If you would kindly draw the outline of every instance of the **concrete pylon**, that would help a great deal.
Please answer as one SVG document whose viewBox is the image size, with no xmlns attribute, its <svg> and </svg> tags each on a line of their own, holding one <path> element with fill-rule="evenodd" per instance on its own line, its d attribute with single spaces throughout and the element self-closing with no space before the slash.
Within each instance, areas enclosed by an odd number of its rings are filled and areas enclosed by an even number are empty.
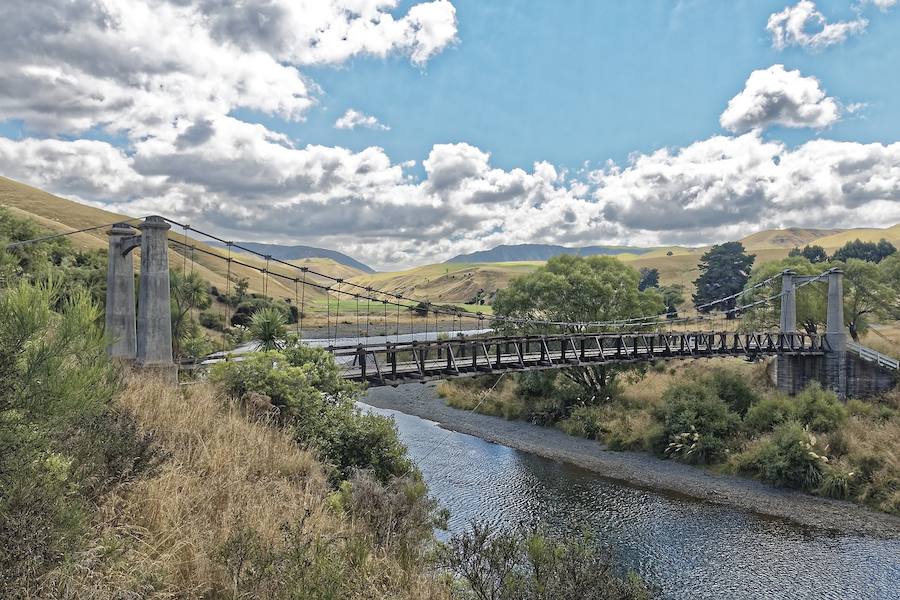
<svg viewBox="0 0 900 600">
<path fill-rule="evenodd" d="M 171 226 L 160 216 L 149 216 L 138 227 L 141 231 L 141 254 L 140 283 L 137 325 L 137 365 L 142 368 L 157 370 L 168 379 L 177 380 L 177 371 L 173 362 L 172 345 L 170 294 L 170 283 L 167 247 L 167 233 Z"/>
<path fill-rule="evenodd" d="M 843 271 L 839 269 L 834 269 L 829 272 L 828 279 L 828 286 L 826 328 L 825 338 L 826 342 L 824 367 L 827 387 L 835 392 L 839 398 L 847 398 L 847 334 L 844 321 L 843 306 Z"/>
<path fill-rule="evenodd" d="M 137 232 L 133 227 L 126 223 L 116 223 L 109 232 L 107 289 L 106 296 L 105 329 L 107 338 L 107 353 L 111 358 L 132 363 L 136 357 L 136 322 L 133 257 L 131 253 L 131 245 Z"/>
<path fill-rule="evenodd" d="M 797 329 L 796 302 L 795 271 L 785 270 L 782 275 L 782 288 L 780 318 L 780 334 L 794 334 Z M 797 380 L 795 366 L 795 357 L 779 354 L 776 358 L 776 379 L 779 390 L 788 394 L 793 394 L 797 392 Z"/>
<path fill-rule="evenodd" d="M 785 270 L 782 275 L 782 291 L 781 302 L 780 329 L 782 333 L 794 333 L 797 329 L 796 303 L 795 272 L 790 270 Z"/>
</svg>

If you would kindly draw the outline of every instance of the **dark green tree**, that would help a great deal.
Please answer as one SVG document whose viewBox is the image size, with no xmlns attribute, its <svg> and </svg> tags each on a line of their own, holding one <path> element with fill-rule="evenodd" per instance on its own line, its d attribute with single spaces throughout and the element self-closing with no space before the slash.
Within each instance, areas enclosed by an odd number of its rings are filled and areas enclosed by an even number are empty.
<svg viewBox="0 0 900 600">
<path fill-rule="evenodd" d="M 734 298 L 712 306 L 701 307 L 708 303 L 741 292 L 749 279 L 755 256 L 747 254 L 741 242 L 728 242 L 713 247 L 701 257 L 698 267 L 700 275 L 694 283 L 697 290 L 693 297 L 694 304 L 702 312 L 709 312 L 715 310 L 729 310 L 735 308 L 737 300 Z M 726 312 L 727 318 L 732 319 L 736 316 L 734 312 Z"/>
<path fill-rule="evenodd" d="M 659 272 L 657 268 L 642 267 L 639 272 L 640 272 L 639 290 L 643 291 L 649 288 L 659 288 Z"/>
<path fill-rule="evenodd" d="M 823 263 L 827 261 L 828 257 L 827 253 L 823 247 L 818 245 L 806 245 L 802 250 L 797 247 L 793 248 L 789 253 L 788 257 L 799 257 L 806 258 L 809 262 L 814 264 L 819 263 Z"/>
<path fill-rule="evenodd" d="M 879 263 L 885 258 L 895 253 L 896 249 L 891 243 L 882 238 L 879 242 L 864 242 L 858 239 L 847 243 L 842 247 L 836 251 L 832 258 L 834 261 L 845 262 L 851 259 L 855 259 L 875 263 Z"/>
</svg>

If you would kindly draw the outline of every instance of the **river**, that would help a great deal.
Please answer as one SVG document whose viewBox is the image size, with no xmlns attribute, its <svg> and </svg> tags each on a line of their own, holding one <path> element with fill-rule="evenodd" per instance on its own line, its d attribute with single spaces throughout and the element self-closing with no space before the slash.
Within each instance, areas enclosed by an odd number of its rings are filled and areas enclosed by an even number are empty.
<svg viewBox="0 0 900 600">
<path fill-rule="evenodd" d="M 661 597 L 669 599 L 900 599 L 900 541 L 863 536 L 834 534 L 728 507 L 632 487 L 605 479 L 587 470 L 444 429 L 432 422 L 392 410 L 368 407 L 395 419 L 402 439 L 422 471 L 431 492 L 450 512 L 449 532 L 462 531 L 472 519 L 503 525 L 540 521 L 558 533 L 590 532 L 623 568 L 633 570 L 661 589 Z"/>
</svg>

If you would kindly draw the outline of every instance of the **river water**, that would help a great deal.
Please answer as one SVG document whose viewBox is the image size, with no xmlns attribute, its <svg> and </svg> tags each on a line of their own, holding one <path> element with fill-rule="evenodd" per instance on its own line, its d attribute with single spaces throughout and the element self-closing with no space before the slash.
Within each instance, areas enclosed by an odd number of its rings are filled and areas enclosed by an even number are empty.
<svg viewBox="0 0 900 600">
<path fill-rule="evenodd" d="M 586 470 L 443 429 L 431 422 L 391 410 L 370 409 L 395 419 L 402 439 L 425 476 L 431 494 L 450 510 L 450 533 L 464 529 L 473 519 L 503 525 L 540 521 L 559 533 L 590 532 L 611 554 L 615 561 L 660 588 L 663 599 L 900 599 L 900 541 L 831 534 L 726 507 L 634 488 L 604 479 Z"/>
</svg>

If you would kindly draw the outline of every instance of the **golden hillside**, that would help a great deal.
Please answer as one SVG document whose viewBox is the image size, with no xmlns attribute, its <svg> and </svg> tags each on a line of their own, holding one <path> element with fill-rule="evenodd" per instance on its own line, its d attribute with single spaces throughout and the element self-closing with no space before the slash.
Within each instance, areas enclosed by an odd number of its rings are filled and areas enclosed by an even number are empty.
<svg viewBox="0 0 900 600">
<path fill-rule="evenodd" d="M 29 217 L 47 229 L 61 233 L 118 221 L 124 221 L 132 218 L 62 198 L 4 177 L 0 177 L 0 206 L 5 206 L 18 215 Z M 222 291 L 226 289 L 227 262 L 217 257 L 227 257 L 227 250 L 206 245 L 202 242 L 188 238 L 187 243 L 195 245 L 198 250 L 193 253 L 193 260 L 171 247 L 169 253 L 170 265 L 176 268 L 182 266 L 198 270 L 205 279 Z M 233 264 L 231 270 L 231 284 L 241 278 L 248 279 L 250 291 L 261 293 L 267 287 L 270 296 L 286 298 L 294 298 L 295 290 L 292 284 L 277 277 L 265 277 L 258 269 L 265 268 L 265 261 L 252 255 L 234 252 L 233 257 L 255 268 Z M 307 266 L 319 272 L 342 278 L 350 278 L 362 272 L 326 259 L 313 258 L 295 262 L 299 266 Z M 76 246 L 86 249 L 105 249 L 107 245 L 106 230 L 101 229 L 90 232 L 74 234 L 69 238 Z M 310 287 L 305 298 L 313 304 L 324 303 L 324 293 Z M 289 268 L 270 265 L 270 271 L 296 276 Z M 184 240 L 182 233 L 173 228 L 168 237 L 180 242 Z M 310 277 L 310 281 L 319 281 L 314 277 Z M 216 256 L 210 256 L 204 252 L 210 252 Z"/>
</svg>

